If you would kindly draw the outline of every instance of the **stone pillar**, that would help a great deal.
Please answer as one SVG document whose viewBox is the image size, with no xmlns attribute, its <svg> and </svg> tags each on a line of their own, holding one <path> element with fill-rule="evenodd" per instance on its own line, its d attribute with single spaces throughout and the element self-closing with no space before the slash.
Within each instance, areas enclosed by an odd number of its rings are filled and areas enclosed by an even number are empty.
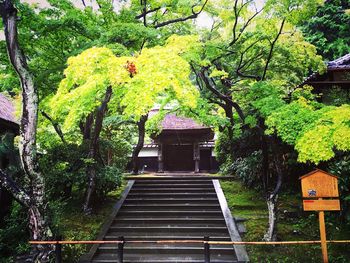
<svg viewBox="0 0 350 263">
<path fill-rule="evenodd" d="M 193 145 L 193 157 L 195 164 L 195 171 L 193 172 L 198 173 L 199 173 L 200 169 L 199 171 L 200 155 L 199 143 L 197 142 L 196 141 Z"/>
<path fill-rule="evenodd" d="M 163 173 L 164 172 L 163 151 L 163 143 L 160 142 L 158 145 L 158 171 L 159 173 Z"/>
</svg>

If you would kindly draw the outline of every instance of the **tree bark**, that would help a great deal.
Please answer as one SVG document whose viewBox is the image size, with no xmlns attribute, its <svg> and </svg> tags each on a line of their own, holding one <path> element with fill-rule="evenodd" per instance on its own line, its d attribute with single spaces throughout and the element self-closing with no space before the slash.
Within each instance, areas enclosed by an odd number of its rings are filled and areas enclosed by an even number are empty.
<svg viewBox="0 0 350 263">
<path fill-rule="evenodd" d="M 86 213 L 90 213 L 91 211 L 90 205 L 92 196 L 95 190 L 96 180 L 96 164 L 98 160 L 99 139 L 102 128 L 103 120 L 105 114 L 107 110 L 107 106 L 111 98 L 112 94 L 112 88 L 108 87 L 106 91 L 104 99 L 102 103 L 98 109 L 97 109 L 94 128 L 92 140 L 91 138 L 90 143 L 88 157 L 89 158 L 93 159 L 95 163 L 88 166 L 87 169 L 88 182 L 86 192 L 86 198 L 83 207 L 83 211 Z"/>
<path fill-rule="evenodd" d="M 283 175 L 282 166 L 284 162 L 282 157 L 283 155 L 282 151 L 280 151 L 277 140 L 275 139 L 271 142 L 272 149 L 272 153 L 274 157 L 274 163 L 275 169 L 277 176 L 276 184 L 273 191 L 269 194 L 268 194 L 266 199 L 268 208 L 269 216 L 269 222 L 268 229 L 264 237 L 265 241 L 276 241 L 277 237 L 277 231 L 278 211 L 277 207 L 278 199 L 278 195 L 281 188 L 283 179 Z"/>
<path fill-rule="evenodd" d="M 138 156 L 144 144 L 145 130 L 145 125 L 148 118 L 148 113 L 147 115 L 143 115 L 137 123 L 138 129 L 138 142 L 132 153 L 132 173 L 134 174 L 138 174 L 139 172 L 139 160 Z"/>
<path fill-rule="evenodd" d="M 34 240 L 45 240 L 50 238 L 52 234 L 45 219 L 44 186 L 44 182 L 43 177 L 38 168 L 37 161 L 36 136 L 38 112 L 38 99 L 37 90 L 34 84 L 33 78 L 28 68 L 25 55 L 20 48 L 17 37 L 17 11 L 11 0 L 0 0 L 0 12 L 3 22 L 8 54 L 11 62 L 20 79 L 22 90 L 22 113 L 20 129 L 20 157 L 22 166 L 26 176 L 28 177 L 29 185 L 29 195 L 30 199 L 28 211 L 29 221 L 29 228 L 31 232 L 31 238 Z M 52 246 L 46 245 L 44 246 L 34 246 L 32 256 L 30 259 L 33 262 L 48 262 L 49 256 Z"/>
<path fill-rule="evenodd" d="M 227 128 L 228 137 L 229 141 L 229 149 L 230 153 L 229 153 L 232 158 L 233 156 L 233 146 L 234 128 L 234 124 L 233 114 L 233 110 L 232 106 L 227 103 L 225 103 L 224 108 L 223 106 L 225 113 L 227 119 L 228 117 L 229 121 L 229 125 L 225 128 Z"/>
</svg>

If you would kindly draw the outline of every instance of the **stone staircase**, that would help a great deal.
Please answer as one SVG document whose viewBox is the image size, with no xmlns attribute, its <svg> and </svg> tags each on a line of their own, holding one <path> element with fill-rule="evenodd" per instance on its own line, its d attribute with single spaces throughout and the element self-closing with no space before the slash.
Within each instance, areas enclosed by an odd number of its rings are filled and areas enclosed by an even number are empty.
<svg viewBox="0 0 350 263">
<path fill-rule="evenodd" d="M 223 196 L 219 181 L 209 179 L 180 178 L 174 178 L 130 181 L 124 195 L 115 208 L 114 212 L 102 231 L 98 239 L 105 240 L 118 240 L 121 235 L 126 241 L 139 240 L 203 240 L 204 236 L 209 236 L 211 241 L 223 241 L 240 240 L 237 228 L 228 210 L 226 200 L 220 200 Z M 124 248 L 124 262 L 150 262 L 154 263 L 161 262 L 204 262 L 204 248 L 202 243 L 130 243 L 126 242 Z M 221 245 L 210 245 L 210 262 L 230 263 L 235 262 L 247 262 L 248 258 L 243 246 Z M 102 244 L 93 246 L 89 253 L 80 261 L 98 263 L 117 262 L 118 244 Z"/>
</svg>

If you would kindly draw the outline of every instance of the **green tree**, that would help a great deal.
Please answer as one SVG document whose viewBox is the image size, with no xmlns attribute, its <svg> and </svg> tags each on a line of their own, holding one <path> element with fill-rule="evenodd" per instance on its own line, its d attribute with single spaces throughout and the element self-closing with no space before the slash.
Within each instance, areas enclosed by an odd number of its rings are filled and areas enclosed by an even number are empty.
<svg viewBox="0 0 350 263">
<path fill-rule="evenodd" d="M 350 52 L 350 15 L 349 11 L 350 7 L 350 2 L 346 0 L 329 0 L 321 7 L 319 7 L 317 13 L 303 25 L 301 27 L 308 41 L 316 46 L 318 53 L 328 60 L 333 60 Z"/>
<path fill-rule="evenodd" d="M 93 132 L 90 141 L 89 158 L 97 162 L 98 143 L 102 126 L 103 117 L 107 114 L 112 115 L 121 111 L 124 117 L 139 123 L 146 119 L 149 112 L 156 103 L 164 104 L 175 101 L 179 104 L 189 107 L 195 107 L 198 94 L 197 90 L 192 84 L 189 77 L 190 73 L 190 66 L 180 55 L 187 50 L 196 39 L 191 36 L 173 36 L 168 39 L 165 46 L 158 46 L 151 48 L 144 48 L 142 52 L 132 57 L 123 56 L 119 57 L 115 56 L 109 48 L 91 48 L 68 60 L 68 66 L 65 72 L 65 78 L 61 83 L 56 95 L 51 100 L 50 104 L 53 115 L 57 120 L 63 120 L 63 132 L 75 134 L 79 128 L 79 124 L 83 119 L 92 117 L 93 123 L 89 129 Z M 88 194 L 84 206 L 84 210 L 88 211 L 91 197 L 95 187 L 96 170 L 93 165 L 88 169 L 89 179 Z M 144 130 L 141 136 L 140 141 L 144 138 Z"/>
<path fill-rule="evenodd" d="M 310 70 L 323 72 L 324 66 L 321 57 L 316 55 L 316 49 L 304 39 L 301 33 L 295 26 L 312 15 L 323 1 L 277 1 L 271 0 L 264 3 L 262 7 L 255 6 L 252 1 L 214 1 L 210 3 L 210 11 L 213 23 L 211 29 L 203 32 L 204 46 L 200 58 L 191 62 L 192 68 L 200 88 L 202 97 L 221 108 L 227 119 L 228 124 L 220 129 L 224 134 L 226 149 L 225 155 L 229 163 L 236 158 L 235 154 L 237 138 L 241 138 L 243 131 L 247 133 L 250 127 L 258 130 L 263 159 L 263 176 L 265 183 L 271 174 L 277 174 L 276 185 L 273 187 L 264 183 L 269 211 L 269 229 L 267 235 L 267 240 L 275 239 L 275 212 L 278 193 L 281 186 L 283 171 L 283 161 L 276 158 L 281 155 L 277 138 L 270 138 L 264 134 L 266 128 L 262 117 L 255 118 L 251 103 L 247 98 L 247 94 L 256 83 L 266 81 L 281 87 L 283 93 L 287 95 L 292 88 L 300 83 Z M 270 150 L 272 153 L 272 161 L 268 159 Z"/>
<path fill-rule="evenodd" d="M 4 0 L 0 2 L 0 13 L 3 22 L 7 49 L 9 59 L 20 80 L 22 91 L 22 108 L 20 134 L 20 158 L 22 166 L 28 185 L 17 185 L 12 178 L 0 170 L 0 181 L 5 188 L 10 192 L 17 201 L 27 209 L 28 213 L 30 231 L 32 240 L 43 240 L 51 238 L 52 234 L 47 222 L 45 215 L 46 210 L 45 193 L 43 176 L 38 168 L 37 155 L 36 135 L 37 129 L 38 97 L 37 89 L 33 77 L 27 64 L 27 60 L 23 52 L 20 47 L 17 34 L 17 10 L 11 0 Z M 34 246 L 30 260 L 34 262 L 48 262 L 51 246 L 45 245 Z"/>
</svg>

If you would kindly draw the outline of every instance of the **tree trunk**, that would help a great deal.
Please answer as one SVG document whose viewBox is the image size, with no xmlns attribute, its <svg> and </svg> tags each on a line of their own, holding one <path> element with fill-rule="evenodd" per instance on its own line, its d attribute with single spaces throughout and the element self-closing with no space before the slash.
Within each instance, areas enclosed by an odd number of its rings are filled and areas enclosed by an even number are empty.
<svg viewBox="0 0 350 263">
<path fill-rule="evenodd" d="M 269 223 L 267 232 L 263 238 L 267 241 L 276 241 L 277 235 L 277 230 L 278 212 L 277 205 L 278 199 L 278 195 L 281 188 L 283 179 L 283 175 L 282 166 L 284 162 L 282 153 L 279 149 L 278 143 L 276 139 L 271 143 L 273 149 L 272 153 L 274 157 L 274 163 L 275 169 L 277 176 L 276 184 L 274 189 L 272 193 L 267 196 L 267 203 L 269 215 Z"/>
<path fill-rule="evenodd" d="M 102 128 L 103 120 L 105 113 L 107 110 L 107 105 L 111 98 L 112 94 L 112 88 L 108 87 L 105 94 L 105 97 L 100 107 L 97 109 L 95 121 L 93 136 L 90 142 L 88 157 L 94 160 L 94 163 L 88 166 L 87 169 L 88 182 L 86 192 L 86 198 L 83 207 L 83 211 L 86 213 L 90 213 L 91 211 L 90 205 L 92 196 L 95 190 L 96 180 L 96 164 L 98 161 L 98 152 L 99 146 L 98 148 L 99 139 Z"/>
<path fill-rule="evenodd" d="M 266 201 L 267 203 L 269 217 L 268 224 L 268 229 L 264 237 L 264 240 L 267 241 L 276 241 L 277 233 L 277 209 L 276 204 L 277 206 L 278 195 L 273 195 L 271 194 L 267 199 Z"/>
<path fill-rule="evenodd" d="M 6 41 L 8 54 L 11 62 L 19 77 L 21 82 L 22 92 L 22 113 L 20 129 L 20 153 L 21 163 L 26 176 L 28 177 L 30 191 L 29 194 L 30 199 L 28 212 L 29 220 L 29 228 L 31 231 L 31 238 L 34 240 L 45 240 L 50 238 L 52 234 L 44 217 L 45 212 L 44 193 L 44 182 L 43 177 L 39 171 L 37 163 L 36 135 L 38 112 L 38 99 L 37 90 L 34 84 L 33 78 L 29 71 L 26 61 L 26 58 L 19 46 L 17 36 L 17 11 L 10 0 L 0 0 L 0 12 L 3 21 Z M 52 246 L 44 245 L 46 246 L 35 246 L 32 255 L 31 260 L 35 262 L 47 262 Z"/>
<path fill-rule="evenodd" d="M 147 115 L 143 115 L 137 123 L 138 129 L 138 140 L 137 144 L 132 153 L 132 173 L 134 174 L 138 174 L 139 172 L 139 160 L 138 156 L 144 144 L 145 130 L 145 125 L 148 118 L 148 113 Z"/>
<path fill-rule="evenodd" d="M 233 160 L 233 155 L 234 151 L 233 147 L 234 147 L 233 143 L 234 131 L 234 123 L 233 114 L 233 110 L 232 106 L 227 103 L 225 103 L 225 105 L 224 109 L 226 117 L 229 119 L 230 124 L 226 127 L 227 129 L 229 147 L 229 154 L 232 160 Z"/>
</svg>

